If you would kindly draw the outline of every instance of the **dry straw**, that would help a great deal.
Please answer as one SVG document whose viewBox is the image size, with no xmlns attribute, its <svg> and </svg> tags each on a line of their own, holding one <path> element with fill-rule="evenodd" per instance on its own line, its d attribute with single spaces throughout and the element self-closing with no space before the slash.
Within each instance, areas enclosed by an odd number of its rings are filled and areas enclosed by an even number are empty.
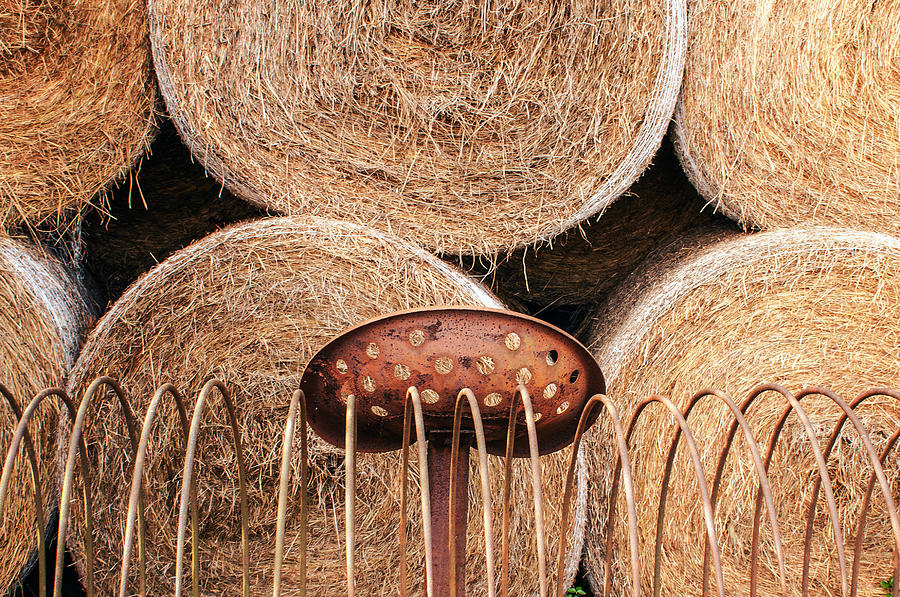
<svg viewBox="0 0 900 597">
<path fill-rule="evenodd" d="M 0 213 L 0 225 L 62 225 L 68 213 L 82 210 L 97 194 L 130 169 L 144 149 L 153 133 L 155 91 L 148 39 L 147 12 L 145 4 L 128 0 L 65 2 L 59 0 L 15 1 L 0 6 Z"/>
<path fill-rule="evenodd" d="M 670 397 L 681 407 L 701 388 L 719 387 L 740 402 L 760 382 L 777 382 L 794 391 L 811 385 L 829 386 L 849 401 L 861 391 L 876 386 L 898 386 L 900 373 L 900 238 L 828 227 L 770 232 L 722 240 L 711 245 L 685 245 L 655 259 L 613 295 L 595 323 L 593 351 L 607 376 L 610 395 L 630 408 L 655 393 Z M 785 551 L 790 595 L 799 594 L 806 509 L 810 503 L 816 467 L 799 419 L 793 416 L 782 434 L 769 474 Z M 695 481 L 687 458 L 681 453 L 673 475 L 663 545 L 662 594 L 700 594 L 704 531 Z M 726 468 L 716 513 L 727 591 L 747 595 L 753 502 L 758 480 L 745 442 L 737 441 Z M 675 420 L 660 411 L 640 424 L 633 440 L 644 556 L 643 579 L 650 579 L 660 478 Z M 853 554 L 854 529 L 871 468 L 860 442 L 850 430 L 831 456 L 829 471 L 834 483 L 848 554 Z M 605 496 L 609 488 L 611 456 L 594 437 L 589 465 L 592 496 L 586 562 L 595 586 L 603 584 Z M 879 583 L 892 575 L 892 535 L 882 499 L 873 499 L 859 588 L 866 596 L 880 593 Z M 812 554 L 812 594 L 841 594 L 828 516 L 820 502 Z M 709 480 L 731 416 L 723 404 L 709 399 L 688 419 L 703 450 Z M 900 407 L 890 398 L 860 407 L 860 419 L 869 428 L 879 452 L 900 424 Z M 751 409 L 748 418 L 762 447 L 785 406 L 784 399 L 767 393 Z M 762 536 L 760 595 L 780 595 L 771 531 L 766 526 Z M 841 413 L 830 400 L 807 397 L 802 401 L 823 443 Z M 617 582 L 623 581 L 629 554 L 620 532 L 615 554 Z M 896 484 L 900 464 L 896 452 L 885 463 L 889 479 Z"/>
<path fill-rule="evenodd" d="M 838 225 L 896 233 L 900 230 L 900 73 L 895 65 L 900 59 L 900 11 L 895 3 L 816 0 L 801 3 L 716 0 L 692 1 L 688 31 L 689 46 L 684 85 L 676 116 L 676 133 L 684 166 L 699 190 L 726 214 L 746 225 L 766 228 L 790 225 Z"/>
<path fill-rule="evenodd" d="M 62 385 L 66 374 L 76 358 L 88 312 L 79 284 L 63 265 L 33 245 L 0 234 L 0 381 L 11 393 L 22 410 L 37 393 L 47 387 Z M 0 513 L 0 592 L 4 593 L 26 573 L 36 554 L 35 508 L 30 470 L 23 454 L 18 460 L 3 513 Z M 55 499 L 56 488 L 55 461 L 52 457 L 57 418 L 56 409 L 48 404 L 40 409 L 33 420 L 30 431 L 42 473 L 42 500 L 46 507 L 43 515 L 48 516 Z M 0 395 L 0 457 L 5 458 L 18 419 L 6 399 Z"/>
<path fill-rule="evenodd" d="M 279 453 L 289 399 L 311 354 L 347 327 L 379 314 L 426 305 L 443 304 L 500 305 L 490 293 L 465 275 L 419 249 L 359 225 L 317 218 L 285 217 L 232 226 L 178 252 L 135 283 L 109 311 L 88 340 L 72 376 L 70 387 L 80 390 L 97 374 L 108 373 L 122 379 L 131 393 L 137 416 L 142 417 L 154 387 L 173 380 L 192 400 L 210 375 L 224 379 L 232 390 L 240 412 L 250 488 L 251 594 L 271 592 Z M 205 594 L 239 594 L 241 578 L 240 527 L 235 463 L 227 435 L 212 427 L 201 441 L 200 489 L 202 585 Z M 392 595 L 399 585 L 399 453 L 358 455 L 357 520 L 357 594 Z M 98 403 L 88 435 L 94 461 L 103 475 L 95 495 L 98 590 L 107 595 L 117 587 L 128 479 L 127 438 L 113 399 Z M 313 436 L 310 450 L 309 577 L 311 595 L 332 595 L 344 591 L 343 492 L 343 453 Z M 176 417 L 170 408 L 151 441 L 147 484 L 149 595 L 171 590 L 174 570 L 174 540 L 181 461 Z M 514 512 L 513 591 L 520 595 L 532 594 L 537 585 L 530 486 L 524 473 L 516 480 Z M 472 594 L 485 594 L 484 549 L 473 487 L 468 566 Z M 543 460 L 549 498 L 548 528 L 558 527 L 565 453 Z M 296 506 L 300 496 L 294 487 L 283 595 L 299 594 Z M 411 578 L 421 592 L 423 550 L 416 512 L 410 527 Z M 586 487 L 582 481 L 569 573 L 572 578 L 581 552 Z M 80 521 L 68 543 L 83 570 Z M 213 425 L 226 425 L 223 412 L 209 413 Z M 495 468 L 495 495 L 499 495 L 502 477 Z M 299 475 L 299 454 L 293 463 L 294 481 Z M 556 546 L 559 533 L 553 532 L 549 543 Z"/>
<path fill-rule="evenodd" d="M 150 5 L 153 54 L 160 86 L 170 114 L 193 153 L 224 184 L 242 198 L 285 213 L 312 214 L 361 221 L 445 253 L 493 253 L 550 238 L 605 208 L 633 183 L 661 142 L 680 87 L 685 47 L 685 0 L 577 0 L 561 4 L 544 0 L 517 2 L 305 2 L 289 0 L 248 7 L 209 1 L 153 0 Z"/>
<path fill-rule="evenodd" d="M 608 208 L 596 222 L 555 241 L 551 247 L 520 250 L 512 254 L 498 266 L 496 274 L 496 292 L 505 299 L 510 296 L 538 307 L 574 305 L 594 302 L 603 297 L 634 270 L 649 253 L 672 242 L 687 231 L 728 226 L 726 218 L 713 214 L 685 177 L 667 143 L 654 159 L 654 163 L 629 190 L 627 195 Z"/>
</svg>

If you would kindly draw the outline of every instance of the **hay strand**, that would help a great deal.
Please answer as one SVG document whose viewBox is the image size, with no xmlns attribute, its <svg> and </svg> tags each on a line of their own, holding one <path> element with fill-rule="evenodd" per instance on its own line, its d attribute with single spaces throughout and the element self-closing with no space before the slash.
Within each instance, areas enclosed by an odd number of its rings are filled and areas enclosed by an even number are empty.
<svg viewBox="0 0 900 597">
<path fill-rule="evenodd" d="M 540 0 L 509 4 L 492 2 L 358 3 L 348 1 L 312 4 L 289 0 L 248 8 L 206 1 L 153 0 L 150 5 L 153 54 L 161 90 L 175 124 L 194 154 L 209 171 L 240 197 L 283 213 L 318 215 L 360 221 L 444 253 L 494 253 L 554 236 L 607 207 L 636 179 L 660 144 L 675 103 L 683 69 L 685 0 L 575 0 L 561 4 Z"/>
</svg>

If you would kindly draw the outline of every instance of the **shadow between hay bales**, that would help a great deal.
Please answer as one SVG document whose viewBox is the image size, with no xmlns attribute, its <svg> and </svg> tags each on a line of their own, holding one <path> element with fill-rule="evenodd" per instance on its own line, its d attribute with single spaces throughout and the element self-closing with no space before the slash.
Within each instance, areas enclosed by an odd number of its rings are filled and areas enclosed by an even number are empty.
<svg viewBox="0 0 900 597">
<path fill-rule="evenodd" d="M 87 270 L 98 280 L 107 301 L 112 302 L 138 277 L 171 254 L 223 226 L 243 220 L 267 215 L 264 211 L 240 200 L 225 189 L 214 179 L 207 177 L 202 166 L 192 161 L 190 152 L 182 143 L 170 121 L 166 121 L 157 139 L 138 167 L 111 194 L 108 213 L 92 213 L 85 217 L 83 225 L 83 241 Z"/>
</svg>

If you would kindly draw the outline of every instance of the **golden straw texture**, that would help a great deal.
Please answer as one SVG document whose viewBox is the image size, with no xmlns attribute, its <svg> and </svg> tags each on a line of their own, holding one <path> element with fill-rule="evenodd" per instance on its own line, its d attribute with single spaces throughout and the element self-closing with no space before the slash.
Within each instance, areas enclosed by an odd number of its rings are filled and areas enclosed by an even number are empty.
<svg viewBox="0 0 900 597">
<path fill-rule="evenodd" d="M 131 168 L 148 143 L 154 131 L 155 84 L 151 66 L 146 5 L 128 0 L 65 2 L 58 0 L 0 0 L 0 201 L 0 226 L 39 225 L 63 226 L 72 213 L 82 210 L 102 191 Z"/>
<path fill-rule="evenodd" d="M 813 385 L 830 387 L 848 401 L 866 388 L 900 385 L 900 239 L 883 235 L 829 228 L 812 228 L 739 236 L 701 248 L 683 248 L 652 261 L 613 295 L 597 319 L 592 349 L 607 376 L 609 394 L 629 411 L 641 400 L 658 392 L 683 407 L 695 392 L 708 387 L 721 388 L 740 403 L 760 382 L 778 382 L 794 392 Z M 789 594 L 799 596 L 806 511 L 810 503 L 816 467 L 802 424 L 795 415 L 790 418 L 777 447 L 769 474 L 785 550 Z M 694 474 L 682 448 L 673 471 L 663 542 L 662 594 L 700 594 L 704 531 Z M 747 445 L 739 433 L 726 466 L 717 509 L 717 531 L 723 554 L 726 594 L 748 594 L 753 502 L 758 482 Z M 643 579 L 649 588 L 660 479 L 675 420 L 661 409 L 642 419 L 633 440 L 643 552 Z M 846 429 L 829 462 L 848 555 L 852 557 L 856 523 L 865 487 L 872 470 L 856 432 Z M 612 461 L 599 441 L 609 430 L 594 437 L 589 464 L 592 495 L 586 565 L 597 587 L 604 575 L 606 498 Z M 891 576 L 892 533 L 882 498 L 875 495 L 870 513 L 859 587 L 860 595 L 883 595 L 878 583 Z M 811 595 L 840 594 L 841 588 L 831 525 L 821 493 L 812 546 Z M 688 419 L 700 447 L 710 484 L 719 450 L 733 416 L 721 402 L 707 398 Z M 900 425 L 900 404 L 880 397 L 859 408 L 860 420 L 868 427 L 878 453 Z M 763 451 L 786 403 L 781 397 L 769 392 L 758 399 L 747 416 Z M 759 595 L 780 595 L 772 534 L 764 514 L 761 546 Z M 822 445 L 842 412 L 829 400 L 813 395 L 802 400 Z M 623 571 L 630 557 L 619 520 L 614 555 L 616 581 L 624 591 Z M 900 462 L 894 451 L 885 462 L 889 480 L 896 484 Z M 714 575 L 709 590 L 715 592 Z"/>
<path fill-rule="evenodd" d="M 236 5 L 207 1 L 153 0 L 150 4 L 153 53 L 160 86 L 170 114 L 192 151 L 215 176 L 240 197 L 285 213 L 322 215 L 361 221 L 444 253 L 492 253 L 552 237 L 603 209 L 630 186 L 658 147 L 674 108 L 684 63 L 685 0 L 528 1 L 326 2 L 279 1 L 268 5 Z"/>
<path fill-rule="evenodd" d="M 688 29 L 689 46 L 682 94 L 676 113 L 676 134 L 683 164 L 699 190 L 729 216 L 747 226 L 767 228 L 795 225 L 837 225 L 893 233 L 900 231 L 900 61 L 900 6 L 895 2 L 855 2 L 840 0 L 805 0 L 798 2 L 755 2 L 747 0 L 700 0 L 691 2 Z"/>
<path fill-rule="evenodd" d="M 61 386 L 68 370 L 74 362 L 87 321 L 88 311 L 80 286 L 70 271 L 55 259 L 33 245 L 0 234 L 0 381 L 13 395 L 22 410 L 37 393 L 45 388 Z M 35 512 L 31 471 L 23 449 L 20 453 L 0 522 L 0 592 L 5 592 L 26 572 L 23 568 L 37 544 L 35 533 Z M 42 496 L 46 518 L 56 499 L 57 478 L 53 447 L 55 440 L 57 409 L 55 403 L 47 403 L 37 412 L 29 428 L 42 474 Z M 5 398 L 0 397 L 0 456 L 4 461 L 18 421 Z"/>
<path fill-rule="evenodd" d="M 232 226 L 176 253 L 133 285 L 101 321 L 86 346 L 72 376 L 71 388 L 82 390 L 93 377 L 104 372 L 121 378 L 130 390 L 138 416 L 142 417 L 153 389 L 163 382 L 173 381 L 193 400 L 205 380 L 212 375 L 225 380 L 233 391 L 241 419 L 250 486 L 252 594 L 271 592 L 279 453 L 289 400 L 312 353 L 345 329 L 377 315 L 424 305 L 455 304 L 501 306 L 489 292 L 460 272 L 417 248 L 360 225 L 318 218 L 285 217 Z M 236 471 L 221 407 L 208 416 L 213 426 L 201 440 L 199 468 L 203 586 L 205 594 L 237 594 L 240 590 L 240 534 Z M 360 595 L 386 595 L 396 593 L 399 581 L 399 453 L 358 455 L 357 517 L 357 590 Z M 343 526 L 344 454 L 310 434 L 309 595 L 334 595 L 345 588 Z M 101 472 L 97 501 L 98 589 L 108 595 L 118 583 L 121 536 L 128 486 L 125 432 L 112 400 L 100 401 L 88 433 L 91 453 Z M 171 590 L 174 570 L 174 541 L 181 459 L 173 409 L 169 408 L 149 448 L 148 495 L 150 594 Z M 537 586 L 530 486 L 522 469 L 515 485 L 513 583 L 516 594 L 528 594 Z M 477 486 L 472 484 L 468 570 L 471 594 L 484 594 L 485 577 Z M 288 528 L 284 595 L 298 595 L 298 490 L 294 486 Z M 544 459 L 549 529 L 558 528 L 564 454 Z M 411 485 L 410 578 L 416 591 L 422 591 L 423 559 L 416 484 Z M 573 578 L 581 548 L 585 494 L 581 483 L 569 575 Z M 69 543 L 82 570 L 81 522 Z M 501 477 L 495 460 L 495 495 L 499 495 Z M 294 482 L 299 475 L 299 448 L 293 462 Z M 556 546 L 559 533 L 552 532 L 549 544 Z"/>
</svg>

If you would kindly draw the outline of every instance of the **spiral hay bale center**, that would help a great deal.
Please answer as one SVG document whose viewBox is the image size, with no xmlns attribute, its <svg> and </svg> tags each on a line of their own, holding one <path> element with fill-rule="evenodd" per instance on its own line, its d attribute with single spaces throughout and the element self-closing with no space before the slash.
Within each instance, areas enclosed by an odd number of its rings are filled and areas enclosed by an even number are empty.
<svg viewBox="0 0 900 597">
<path fill-rule="evenodd" d="M 211 2 L 151 1 L 151 34 L 156 69 L 169 112 L 193 152 L 214 175 L 241 198 L 284 212 L 360 220 L 443 253 L 492 253 L 553 236 L 597 212 L 617 198 L 641 172 L 663 137 L 680 82 L 684 45 L 684 1 L 674 0 L 573 1 L 560 4 L 536 0 L 510 5 L 483 2 L 355 3 L 349 2 L 306 4 L 290 0 L 248 9 Z"/>
<path fill-rule="evenodd" d="M 830 386 L 849 403 L 862 388 L 897 385 L 899 331 L 895 329 L 900 301 L 900 241 L 892 237 L 838 229 L 814 228 L 737 237 L 699 248 L 672 252 L 649 263 L 618 291 L 598 315 L 592 349 L 608 376 L 611 396 L 634 405 L 655 393 L 670 397 L 680 409 L 702 388 L 720 387 L 739 403 L 761 382 L 781 383 L 794 393 L 807 386 Z M 784 548 L 788 594 L 800 594 L 806 518 L 817 468 L 805 429 L 796 416 L 789 419 L 774 452 L 769 477 Z M 673 471 L 663 540 L 662 592 L 672 594 L 700 594 L 705 529 L 692 466 L 681 451 Z M 716 519 L 726 586 L 747 592 L 753 501 L 759 481 L 746 443 L 737 439 L 725 467 Z M 659 500 L 659 485 L 675 420 L 661 412 L 644 417 L 632 436 L 643 541 L 652 546 Z M 860 439 L 847 430 L 830 456 L 828 467 L 847 554 L 856 554 L 854 531 L 872 466 Z M 860 566 L 859 590 L 874 595 L 892 572 L 892 536 L 884 501 L 873 498 Z M 835 561 L 835 536 L 823 502 L 819 502 L 811 551 L 810 589 L 815 594 L 842 591 L 841 571 Z M 712 399 L 697 405 L 688 421 L 706 458 L 719 454 L 732 415 L 724 405 Z M 856 412 L 880 453 L 900 424 L 900 405 L 888 395 L 867 400 Z M 591 501 L 586 563 L 596 587 L 604 582 L 606 503 Z M 781 394 L 765 391 L 746 412 L 759 446 L 764 446 L 787 404 Z M 808 395 L 801 402 L 823 447 L 842 413 L 826 396 Z M 771 535 L 763 525 L 758 594 L 782 594 Z M 601 451 L 605 431 L 595 436 L 589 470 L 593 494 L 607 495 L 613 455 Z M 617 534 L 614 570 L 619 587 L 627 587 L 627 546 Z M 884 464 L 890 483 L 896 484 L 900 461 L 892 451 Z M 644 562 L 644 579 L 650 579 L 650 559 Z"/>
</svg>

